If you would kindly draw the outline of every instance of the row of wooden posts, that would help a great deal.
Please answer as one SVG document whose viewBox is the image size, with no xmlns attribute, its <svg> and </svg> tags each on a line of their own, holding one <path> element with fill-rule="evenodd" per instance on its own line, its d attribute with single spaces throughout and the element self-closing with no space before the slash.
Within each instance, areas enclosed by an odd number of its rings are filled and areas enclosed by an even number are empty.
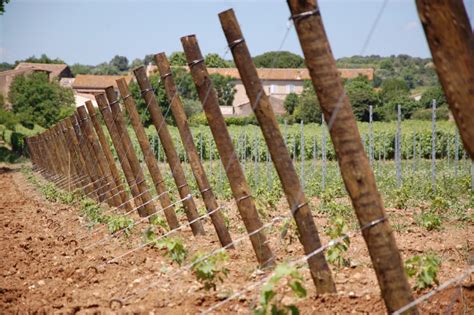
<svg viewBox="0 0 474 315">
<path fill-rule="evenodd" d="M 142 124 L 135 103 L 124 79 L 117 80 L 120 99 L 112 86 L 95 98 L 111 139 L 132 198 L 128 194 L 94 107 L 90 101 L 79 107 L 74 115 L 60 122 L 45 132 L 26 139 L 33 164 L 46 178 L 57 181 L 69 180 L 69 184 L 81 189 L 99 202 L 128 211 L 136 208 L 140 217 L 148 217 L 157 211 L 129 135 L 124 117 L 126 111 L 140 146 L 155 189 L 170 229 L 178 229 L 179 223 L 166 186 Z M 363 146 L 349 100 L 345 94 L 323 25 L 319 9 L 315 1 L 288 0 L 291 16 L 298 34 L 310 75 L 325 117 L 336 153 L 342 176 L 362 230 L 387 310 L 393 312 L 414 300 L 404 271 L 402 260 L 386 215 L 382 200 L 376 186 L 375 179 Z M 314 252 L 322 245 L 307 201 L 278 125 L 268 97 L 265 93 L 233 10 L 228 10 L 219 14 L 221 25 L 270 153 L 298 230 L 299 238 L 306 255 Z M 188 65 L 224 167 L 239 213 L 247 231 L 260 266 L 271 268 L 275 263 L 275 258 L 267 240 L 250 190 L 219 107 L 218 100 L 195 35 L 181 38 Z M 232 238 L 224 222 L 219 206 L 199 157 L 166 55 L 162 53 L 155 55 L 155 60 L 197 185 L 221 245 L 232 248 Z M 204 235 L 205 231 L 198 217 L 196 206 L 167 126 L 144 68 L 140 67 L 133 71 L 162 145 L 194 236 Z M 308 258 L 308 265 L 318 293 L 336 292 L 336 288 L 324 252 Z M 449 1 L 441 1 L 436 10 L 446 9 Z M 418 1 L 420 13 L 423 9 L 424 1 Z M 468 141 L 460 127 L 463 142 Z M 465 145 L 471 155 L 470 145 Z"/>
</svg>

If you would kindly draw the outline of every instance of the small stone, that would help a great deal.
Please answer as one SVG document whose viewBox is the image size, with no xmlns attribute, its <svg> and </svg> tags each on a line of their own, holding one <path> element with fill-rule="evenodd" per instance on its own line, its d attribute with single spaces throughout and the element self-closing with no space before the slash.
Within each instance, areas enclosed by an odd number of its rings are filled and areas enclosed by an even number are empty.
<svg viewBox="0 0 474 315">
<path fill-rule="evenodd" d="M 349 297 L 352 298 L 357 298 L 356 294 L 352 291 L 349 292 Z"/>
<path fill-rule="evenodd" d="M 46 284 L 44 280 L 39 280 L 38 283 L 39 286 L 42 286 Z"/>
</svg>

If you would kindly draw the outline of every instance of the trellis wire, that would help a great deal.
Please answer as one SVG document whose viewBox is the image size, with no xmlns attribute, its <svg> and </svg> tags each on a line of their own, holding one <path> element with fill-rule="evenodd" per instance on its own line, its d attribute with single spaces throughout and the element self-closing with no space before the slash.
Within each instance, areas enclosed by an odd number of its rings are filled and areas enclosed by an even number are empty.
<svg viewBox="0 0 474 315">
<path fill-rule="evenodd" d="M 398 103 L 397 108 L 397 128 L 395 142 L 395 155 L 396 173 L 397 187 L 400 188 L 402 184 L 401 163 L 401 107 Z"/>
<path fill-rule="evenodd" d="M 432 139 L 431 166 L 432 190 L 435 192 L 436 190 L 436 160 L 435 162 L 436 156 L 436 104 L 436 100 L 433 99 L 432 104 Z"/>
</svg>

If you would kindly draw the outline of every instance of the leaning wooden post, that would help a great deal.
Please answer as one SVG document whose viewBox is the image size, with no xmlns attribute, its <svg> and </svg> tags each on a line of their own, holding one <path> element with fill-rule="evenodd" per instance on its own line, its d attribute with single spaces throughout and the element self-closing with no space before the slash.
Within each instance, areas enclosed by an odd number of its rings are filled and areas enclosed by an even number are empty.
<svg viewBox="0 0 474 315">
<path fill-rule="evenodd" d="M 74 132 L 78 142 L 78 146 L 81 152 L 86 168 L 88 171 L 91 178 L 92 185 L 97 196 L 97 200 L 100 202 L 104 201 L 105 199 L 102 193 L 101 186 L 95 165 L 95 163 L 92 159 L 92 157 L 86 142 L 85 137 L 82 133 L 75 113 L 71 118 L 71 122 L 73 127 Z"/>
<path fill-rule="evenodd" d="M 76 189 L 81 188 L 82 184 L 81 185 L 82 180 L 80 179 L 81 175 L 80 173 L 80 169 L 75 166 L 77 166 L 74 154 L 70 150 L 68 141 L 65 137 L 64 131 L 63 120 L 57 123 L 56 127 L 58 131 L 58 136 L 62 147 L 63 153 L 68 156 L 68 164 L 70 180 L 69 184 Z"/>
<path fill-rule="evenodd" d="M 79 178 L 81 178 L 79 182 L 78 181 L 79 188 L 83 190 L 86 195 L 92 193 L 92 189 L 89 184 L 87 177 L 81 164 L 73 143 L 69 136 L 66 123 L 66 118 L 60 122 L 59 126 L 61 127 L 61 131 L 64 142 L 69 153 L 70 154 L 75 174 Z"/>
<path fill-rule="evenodd" d="M 175 229 L 179 227 L 179 222 L 175 212 L 175 209 L 171 202 L 164 180 L 158 166 L 158 163 L 152 151 L 144 128 L 142 124 L 134 101 L 127 86 L 125 79 L 120 79 L 116 81 L 122 98 L 133 128 L 140 146 L 143 153 L 144 159 L 149 171 L 161 204 L 168 224 L 171 229 Z"/>
<path fill-rule="evenodd" d="M 175 121 L 187 156 L 194 176 L 208 213 L 212 213 L 210 216 L 219 239 L 222 246 L 227 246 L 227 248 L 234 248 L 230 234 L 225 224 L 223 216 L 220 211 L 215 212 L 219 207 L 215 196 L 213 192 L 200 159 L 198 152 L 194 143 L 190 127 L 179 95 L 177 91 L 171 71 L 170 66 L 165 53 L 161 53 L 154 56 L 163 82 Z"/>
<path fill-rule="evenodd" d="M 78 161 L 79 167 L 87 176 L 85 182 L 87 182 L 84 187 L 88 196 L 98 201 L 98 196 L 94 191 L 93 176 L 89 168 L 84 159 L 80 145 L 76 134 L 74 130 L 73 123 L 73 117 L 69 117 L 65 119 L 66 134 L 68 138 L 75 153 Z"/>
<path fill-rule="evenodd" d="M 302 188 L 299 178 L 285 144 L 269 99 L 265 92 L 239 26 L 233 10 L 231 9 L 219 14 L 220 21 L 236 65 L 250 101 L 252 109 L 258 121 L 279 177 L 297 227 L 300 241 L 303 245 L 305 254 L 310 254 L 322 246 L 312 215 L 309 205 Z M 328 265 L 324 256 L 324 251 L 308 259 L 309 268 L 318 293 L 328 293 L 335 292 L 336 288 Z"/>
<path fill-rule="evenodd" d="M 346 96 L 322 21 L 319 9 L 315 0 L 289 0 L 288 3 L 294 24 L 297 31 L 310 75 L 329 129 L 346 189 L 350 196 L 365 240 L 367 245 L 387 310 L 391 313 L 414 300 L 405 274 L 402 260 L 391 228 L 386 215 L 381 197 L 377 189 L 374 176 L 364 149 L 348 97 Z M 418 312 L 413 308 L 412 313 Z"/>
<path fill-rule="evenodd" d="M 140 216 L 145 217 L 154 214 L 156 210 L 152 200 L 151 194 L 149 189 L 143 172 L 133 147 L 123 116 L 116 93 L 113 87 L 108 87 L 106 90 L 106 95 L 109 102 L 109 107 L 118 133 L 119 139 L 122 143 L 123 148 L 126 156 L 127 157 L 134 175 L 136 185 L 137 185 L 141 195 L 141 199 L 143 202 L 143 207 L 139 212 Z"/>
<path fill-rule="evenodd" d="M 458 127 L 464 146 L 470 157 L 474 160 L 474 37 L 471 25 L 463 1 L 437 0 L 438 1 L 416 0 L 418 11 L 432 55 L 436 70 L 447 99 L 449 106 Z"/>
<path fill-rule="evenodd" d="M 196 220 L 199 216 L 192 194 L 191 190 L 188 185 L 180 160 L 176 151 L 165 120 L 162 114 L 150 83 L 146 75 L 145 67 L 141 67 L 133 71 L 141 90 L 141 94 L 147 105 L 147 107 L 152 119 L 153 124 L 158 134 L 166 156 L 169 166 L 180 196 L 182 199 L 187 198 L 183 202 L 185 212 L 189 221 L 196 221 L 190 225 L 194 235 L 205 234 L 204 229 L 200 220 Z M 186 197 L 191 196 L 190 199 Z"/>
<path fill-rule="evenodd" d="M 84 127 L 84 131 L 87 138 L 96 157 L 97 157 L 96 161 L 97 165 L 104 177 L 104 181 L 105 181 L 108 188 L 107 190 L 109 195 L 107 201 L 111 200 L 110 201 L 111 205 L 118 207 L 123 203 L 119 194 L 119 189 L 116 185 L 111 171 L 102 148 L 98 140 L 93 128 L 87 111 L 84 105 L 77 107 L 77 111 L 82 122 Z"/>
<path fill-rule="evenodd" d="M 258 261 L 262 267 L 275 265 L 275 258 L 268 244 L 265 234 L 262 229 L 262 222 L 257 212 L 254 200 L 237 156 L 234 149 L 232 142 L 219 106 L 217 94 L 213 86 L 211 81 L 195 36 L 190 36 L 182 37 L 181 40 L 191 72 L 194 81 L 208 121 L 228 178 L 237 206 L 247 231 L 251 235 L 250 239 Z"/>
<path fill-rule="evenodd" d="M 100 94 L 95 97 L 98 105 L 98 106 L 110 135 L 110 137 L 115 148 L 117 155 L 128 185 L 134 199 L 135 207 L 137 207 L 140 216 L 147 216 L 147 210 L 143 208 L 143 202 L 144 204 L 143 196 L 139 187 L 137 184 L 137 178 L 132 168 L 121 139 L 121 136 L 115 124 L 113 115 L 104 94 Z"/>
<path fill-rule="evenodd" d="M 129 197 L 127 192 L 125 189 L 121 179 L 111 150 L 108 142 L 103 131 L 102 127 L 97 118 L 97 114 L 91 101 L 86 101 L 85 104 L 87 108 L 88 113 L 97 135 L 99 141 L 106 159 L 114 182 L 119 192 L 120 198 L 124 207 L 127 211 L 131 211 L 132 207 L 129 201 Z"/>
<path fill-rule="evenodd" d="M 92 166 L 94 167 L 97 174 L 100 187 L 101 187 L 99 191 L 101 196 L 105 197 L 104 201 L 111 206 L 117 206 L 116 201 L 111 199 L 112 193 L 111 195 L 112 187 L 110 181 L 110 176 L 107 172 L 104 166 L 103 156 L 102 156 L 97 144 L 94 140 L 87 117 L 84 116 L 87 115 L 87 112 L 84 113 L 85 109 L 84 106 L 81 106 L 76 109 L 78 123 L 81 129 L 84 139 L 86 146 L 91 157 L 90 161 Z"/>
</svg>

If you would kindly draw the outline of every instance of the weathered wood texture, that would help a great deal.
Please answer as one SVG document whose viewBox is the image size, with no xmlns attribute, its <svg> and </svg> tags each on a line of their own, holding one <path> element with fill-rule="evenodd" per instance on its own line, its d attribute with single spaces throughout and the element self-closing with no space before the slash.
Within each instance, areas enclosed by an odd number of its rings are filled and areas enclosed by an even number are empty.
<svg viewBox="0 0 474 315">
<path fill-rule="evenodd" d="M 104 122 L 109 132 L 111 139 L 116 151 L 117 155 L 128 185 L 133 196 L 135 205 L 138 209 L 138 213 L 142 216 L 146 216 L 146 209 L 143 208 L 143 202 L 141 193 L 139 188 L 136 182 L 136 178 L 132 169 L 129 162 L 128 158 L 121 140 L 120 135 L 116 127 L 112 113 L 106 98 L 104 94 L 96 95 L 96 100 L 100 111 L 102 115 Z"/>
<path fill-rule="evenodd" d="M 231 236 L 227 228 L 221 211 L 224 208 L 220 208 L 213 192 L 196 148 L 183 106 L 175 85 L 170 66 L 165 53 L 155 54 L 155 60 L 159 70 L 171 108 L 172 113 L 174 117 L 183 144 L 194 176 L 208 213 L 212 213 L 210 217 L 222 246 L 227 246 L 227 248 L 233 248 Z M 219 208 L 219 212 L 214 211 Z"/>
<path fill-rule="evenodd" d="M 146 217 L 156 213 L 155 205 L 152 201 L 151 194 L 147 184 L 146 179 L 135 151 L 125 123 L 124 117 L 114 88 L 111 86 L 105 89 L 107 99 L 108 99 L 114 123 L 117 129 L 120 141 L 122 142 L 123 148 L 130 164 L 131 168 L 134 173 L 135 182 L 139 189 L 143 203 L 142 211 L 139 211 L 140 216 Z"/>
<path fill-rule="evenodd" d="M 239 161 L 236 154 L 226 125 L 219 106 L 217 94 L 212 84 L 199 47 L 195 36 L 192 35 L 181 38 L 182 43 L 188 64 L 201 101 L 218 150 L 236 202 L 238 209 L 248 233 L 251 234 L 250 239 L 258 261 L 262 267 L 271 266 L 275 264 L 275 258 L 269 246 L 264 232 L 262 228 L 263 224 L 257 212 L 254 200 Z"/>
<path fill-rule="evenodd" d="M 180 196 L 183 200 L 184 209 L 189 222 L 194 222 L 190 225 L 194 235 L 204 235 L 205 233 L 202 223 L 198 218 L 199 217 L 192 193 L 187 183 L 185 175 L 179 158 L 174 146 L 172 138 L 158 103 L 156 99 L 151 85 L 146 75 L 146 70 L 142 67 L 134 70 L 135 77 L 142 92 L 141 94 L 147 105 L 147 109 L 149 112 L 154 126 L 158 134 L 176 185 Z"/>
<path fill-rule="evenodd" d="M 175 229 L 179 226 L 179 222 L 175 212 L 175 209 L 171 201 L 163 178 L 158 166 L 158 163 L 153 152 L 136 108 L 136 105 L 131 95 L 127 85 L 125 79 L 117 80 L 117 84 L 131 123 L 134 130 L 141 149 L 143 153 L 144 159 L 149 171 L 157 193 L 158 193 L 160 202 L 163 208 L 166 219 L 170 228 Z"/>
<path fill-rule="evenodd" d="M 116 186 L 119 192 L 119 194 L 124 210 L 131 211 L 132 207 L 129 201 L 129 196 L 124 186 L 122 181 L 114 159 L 113 155 L 106 137 L 101 125 L 97 117 L 97 114 L 91 101 L 86 101 L 85 105 L 89 114 L 90 119 L 93 125 L 104 154 L 109 166 L 109 168 Z"/>
<path fill-rule="evenodd" d="M 231 9 L 218 14 L 228 43 L 231 47 L 231 52 L 250 101 L 252 109 L 258 121 L 273 161 L 297 227 L 299 239 L 303 246 L 305 254 L 311 253 L 322 246 L 316 226 L 313 219 L 312 214 L 297 174 L 281 133 L 269 99 L 264 90 L 256 69 L 233 10 Z M 323 252 L 309 258 L 308 262 L 313 280 L 319 293 L 326 293 L 335 292 L 336 288 L 328 265 Z"/>
<path fill-rule="evenodd" d="M 395 311 L 413 300 L 412 293 L 405 274 L 402 260 L 391 228 L 388 222 L 381 197 L 377 189 L 374 176 L 364 149 L 348 97 L 345 93 L 323 24 L 320 12 L 315 0 L 289 0 L 288 3 L 310 75 L 325 118 L 328 123 L 330 135 L 334 146 L 343 179 L 362 229 L 362 233 L 368 248 L 386 307 L 389 313 Z M 411 313 L 416 313 L 416 309 L 412 309 Z M 302 16 L 298 15 L 305 12 L 309 12 Z"/>
<path fill-rule="evenodd" d="M 425 32 L 438 76 L 446 96 L 451 111 L 458 127 L 464 146 L 470 157 L 474 160 L 474 37 L 472 29 L 463 1 L 441 0 L 416 0 L 419 16 Z"/>
<path fill-rule="evenodd" d="M 102 177 L 102 179 L 105 184 L 105 188 L 106 192 L 105 196 L 107 197 L 106 201 L 112 206 L 116 207 L 121 205 L 122 201 L 118 193 L 118 190 L 113 180 L 111 172 L 103 151 L 95 134 L 88 114 L 86 109 L 84 105 L 77 107 L 77 112 L 81 121 L 80 122 L 80 126 L 82 123 L 84 133 L 89 143 L 93 153 L 95 162 Z"/>
</svg>

